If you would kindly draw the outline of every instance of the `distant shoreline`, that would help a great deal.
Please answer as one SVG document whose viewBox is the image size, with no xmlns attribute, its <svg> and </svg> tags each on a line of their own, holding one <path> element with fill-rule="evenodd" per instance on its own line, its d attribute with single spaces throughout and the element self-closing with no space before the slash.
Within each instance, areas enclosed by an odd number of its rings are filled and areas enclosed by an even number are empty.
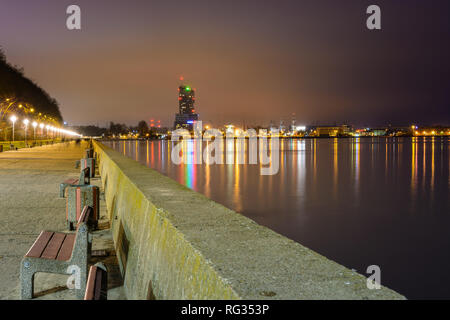
<svg viewBox="0 0 450 320">
<path fill-rule="evenodd" d="M 350 136 L 344 137 L 277 137 L 280 139 L 289 140 L 298 140 L 305 139 L 309 140 L 314 139 L 362 139 L 383 138 L 385 139 L 404 138 L 450 138 L 450 135 L 428 136 L 422 136 L 405 135 L 401 136 L 364 136 L 354 137 Z M 149 138 L 138 138 L 122 139 L 104 138 L 98 140 L 105 141 L 146 141 L 171 140 L 170 137 L 167 137 L 163 139 Z M 239 139 L 239 137 L 231 137 L 227 139 Z M 271 139 L 272 137 L 268 136 L 263 138 Z M 245 139 L 249 139 L 249 137 L 241 137 Z"/>
</svg>

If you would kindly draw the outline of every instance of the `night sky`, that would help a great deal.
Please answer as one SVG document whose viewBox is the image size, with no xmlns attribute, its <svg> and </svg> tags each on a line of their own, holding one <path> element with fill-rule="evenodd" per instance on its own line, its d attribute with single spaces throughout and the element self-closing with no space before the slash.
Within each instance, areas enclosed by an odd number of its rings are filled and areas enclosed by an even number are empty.
<svg viewBox="0 0 450 320">
<path fill-rule="evenodd" d="M 164 1 L 36 0 L 0 0 L 0 43 L 10 63 L 24 67 L 25 75 L 33 79 L 59 101 L 63 118 L 71 124 L 97 124 L 104 126 L 110 121 L 135 124 L 140 120 L 161 119 L 164 126 L 172 126 L 177 107 L 177 88 L 181 74 L 197 92 L 197 110 L 201 119 L 215 125 L 232 122 L 238 124 L 267 125 L 271 119 L 277 124 L 281 119 L 289 120 L 294 112 L 298 124 L 326 124 L 349 122 L 357 125 L 450 123 L 450 1 L 400 0 L 381 1 L 341 0 L 286 1 L 282 0 Z M 366 7 L 371 4 L 380 5 L 382 12 L 382 31 L 369 31 L 366 27 Z M 71 4 L 80 5 L 82 12 L 82 31 L 66 30 L 66 7 Z"/>
</svg>

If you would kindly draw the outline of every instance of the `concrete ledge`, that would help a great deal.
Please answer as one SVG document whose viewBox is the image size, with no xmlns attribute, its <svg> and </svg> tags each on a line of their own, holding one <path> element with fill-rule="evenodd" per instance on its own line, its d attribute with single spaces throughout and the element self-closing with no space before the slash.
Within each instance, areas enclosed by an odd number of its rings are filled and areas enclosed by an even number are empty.
<svg viewBox="0 0 450 320">
<path fill-rule="evenodd" d="M 98 155 L 99 164 L 114 241 L 124 277 L 124 289 L 129 299 L 404 299 L 404 297 L 385 287 L 378 290 L 369 290 L 366 286 L 366 278 L 255 222 L 181 185 L 169 178 L 128 158 L 98 142 L 93 142 Z"/>
</svg>

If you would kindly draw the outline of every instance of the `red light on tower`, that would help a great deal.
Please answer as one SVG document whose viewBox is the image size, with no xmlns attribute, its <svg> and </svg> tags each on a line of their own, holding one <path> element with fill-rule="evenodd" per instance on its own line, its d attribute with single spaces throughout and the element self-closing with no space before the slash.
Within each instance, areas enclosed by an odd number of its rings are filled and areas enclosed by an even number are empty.
<svg viewBox="0 0 450 320">
<path fill-rule="evenodd" d="M 184 81 L 184 77 L 182 76 L 180 76 L 179 79 L 180 81 Z"/>
</svg>

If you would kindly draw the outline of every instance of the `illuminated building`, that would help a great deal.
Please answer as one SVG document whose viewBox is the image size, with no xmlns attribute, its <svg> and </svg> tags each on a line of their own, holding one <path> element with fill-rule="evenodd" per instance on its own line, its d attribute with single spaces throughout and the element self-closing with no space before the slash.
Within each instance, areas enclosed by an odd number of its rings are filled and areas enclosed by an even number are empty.
<svg viewBox="0 0 450 320">
<path fill-rule="evenodd" d="M 349 126 L 345 125 L 341 125 L 343 126 L 319 126 L 315 127 L 315 128 L 310 135 L 310 136 L 319 137 L 332 137 L 345 136 L 349 135 L 350 130 Z"/>
<path fill-rule="evenodd" d="M 373 128 L 371 129 L 370 130 L 371 136 L 385 136 L 387 133 L 387 129 L 385 128 Z"/>
<path fill-rule="evenodd" d="M 195 106 L 194 108 L 195 100 L 195 90 L 189 86 L 185 85 L 180 85 L 178 91 L 179 113 L 175 115 L 175 120 L 174 125 L 175 129 L 181 128 L 185 128 L 192 131 L 194 122 L 198 120 L 198 115 L 195 111 Z"/>
<path fill-rule="evenodd" d="M 416 136 L 450 136 L 450 127 L 440 126 L 436 126 L 434 127 L 416 127 L 412 128 L 413 130 L 413 135 Z"/>
</svg>

